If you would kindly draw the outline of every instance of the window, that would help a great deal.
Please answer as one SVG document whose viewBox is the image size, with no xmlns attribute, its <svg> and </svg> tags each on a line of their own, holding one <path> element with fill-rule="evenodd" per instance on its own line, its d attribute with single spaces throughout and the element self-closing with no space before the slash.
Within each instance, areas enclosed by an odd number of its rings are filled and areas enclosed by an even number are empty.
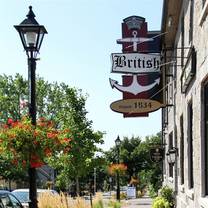
<svg viewBox="0 0 208 208">
<path fill-rule="evenodd" d="M 183 115 L 181 115 L 180 118 L 180 179 L 181 185 L 184 184 L 184 134 L 183 119 Z"/>
<path fill-rule="evenodd" d="M 204 101 L 205 117 L 205 143 L 204 147 L 205 157 L 205 194 L 208 195 L 208 84 L 207 82 L 204 88 Z"/>
<path fill-rule="evenodd" d="M 174 53 L 174 59 L 176 62 L 173 66 L 173 71 L 174 85 L 175 90 L 177 90 L 177 50 L 175 50 Z M 177 46 L 176 47 L 177 49 Z"/>
<path fill-rule="evenodd" d="M 22 207 L 20 203 L 15 197 L 10 194 L 9 195 L 10 199 L 13 206 L 11 207 L 16 208 L 21 208 Z"/>
<path fill-rule="evenodd" d="M 188 105 L 188 129 L 187 127 L 188 131 L 188 186 L 190 189 L 194 187 L 193 169 L 193 110 L 192 103 L 191 101 Z"/>
<path fill-rule="evenodd" d="M 192 42 L 193 36 L 193 22 L 194 8 L 194 0 L 190 0 L 190 11 L 189 26 L 189 43 Z"/>
<path fill-rule="evenodd" d="M 183 12 L 181 20 L 181 65 L 182 69 L 184 65 L 184 34 L 185 36 L 184 31 L 184 12 Z"/>
<path fill-rule="evenodd" d="M 172 131 L 169 135 L 169 149 L 172 149 L 173 147 L 173 135 Z M 169 163 L 169 177 L 173 177 L 173 170 L 174 164 L 173 163 Z"/>
</svg>

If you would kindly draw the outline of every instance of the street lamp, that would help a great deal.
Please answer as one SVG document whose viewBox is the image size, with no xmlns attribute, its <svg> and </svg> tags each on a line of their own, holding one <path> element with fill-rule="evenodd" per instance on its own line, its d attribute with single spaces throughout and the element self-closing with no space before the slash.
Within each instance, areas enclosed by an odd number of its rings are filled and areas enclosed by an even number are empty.
<svg viewBox="0 0 208 208">
<path fill-rule="evenodd" d="M 174 164 L 176 162 L 177 152 L 177 148 L 173 147 L 171 149 L 170 148 L 166 154 L 168 163 L 170 164 Z"/>
<path fill-rule="evenodd" d="M 44 26 L 43 25 L 39 25 L 37 21 L 35 20 L 35 16 L 32 10 L 32 6 L 29 6 L 29 12 L 26 19 L 22 21 L 19 25 L 14 25 L 15 28 L 18 32 L 20 36 L 21 41 L 26 52 L 28 59 L 28 74 L 29 96 L 28 102 L 29 106 L 29 114 L 31 118 L 32 122 L 32 123 L 35 127 L 36 124 L 36 87 L 35 82 L 36 78 L 35 74 L 36 66 L 37 55 L 39 52 L 44 36 L 47 32 Z M 36 174 L 36 169 L 30 167 L 28 171 L 29 177 L 29 188 L 30 202 L 29 207 L 32 208 L 37 208 L 37 195 Z"/>
<path fill-rule="evenodd" d="M 115 143 L 117 150 L 117 164 L 121 163 L 120 162 L 119 160 L 120 154 L 120 147 L 121 141 L 119 137 L 119 135 L 115 141 Z M 116 197 L 119 202 L 120 200 L 120 182 L 119 173 L 117 170 L 117 186 Z"/>
</svg>

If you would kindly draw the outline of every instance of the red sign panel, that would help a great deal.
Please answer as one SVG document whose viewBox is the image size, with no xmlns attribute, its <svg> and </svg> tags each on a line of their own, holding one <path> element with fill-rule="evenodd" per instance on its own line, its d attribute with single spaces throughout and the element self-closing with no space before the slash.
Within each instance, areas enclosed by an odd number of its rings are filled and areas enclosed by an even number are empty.
<svg viewBox="0 0 208 208">
<path fill-rule="evenodd" d="M 124 54 L 133 53 L 142 53 L 146 54 L 149 52 L 153 53 L 155 50 L 155 53 L 159 52 L 159 46 L 160 40 L 158 32 L 148 32 L 147 26 L 147 22 L 145 22 L 145 18 L 137 16 L 132 16 L 123 20 L 122 27 L 122 39 L 118 39 L 117 42 L 118 44 L 122 44 L 122 50 Z M 140 73 L 136 74 L 128 75 L 122 75 L 122 86 L 119 86 L 116 81 L 111 82 L 112 87 L 116 87 L 118 90 L 122 91 L 124 100 L 131 99 L 150 99 L 162 102 L 161 96 L 162 94 L 160 90 L 162 86 L 162 82 L 161 73 L 157 71 L 157 72 Z M 133 112 L 123 113 L 123 117 L 129 117 L 148 116 L 148 111 L 143 113 L 137 113 Z M 123 65 L 117 63 L 116 67 L 125 67 L 124 64 L 128 62 L 125 60 Z M 131 65 L 131 58 L 127 64 Z M 124 59 L 127 59 L 127 56 L 123 56 Z M 118 68 L 117 71 L 121 71 L 123 70 Z M 140 61 L 139 64 L 141 63 L 141 59 L 137 59 Z M 133 63 L 136 66 L 137 62 Z"/>
</svg>

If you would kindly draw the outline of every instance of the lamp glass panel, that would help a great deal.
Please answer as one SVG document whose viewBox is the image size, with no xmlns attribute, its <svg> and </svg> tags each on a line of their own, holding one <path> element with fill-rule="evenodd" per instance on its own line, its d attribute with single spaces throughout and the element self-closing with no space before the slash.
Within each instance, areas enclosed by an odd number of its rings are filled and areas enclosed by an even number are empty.
<svg viewBox="0 0 208 208">
<path fill-rule="evenodd" d="M 116 146 L 119 146 L 120 145 L 120 141 L 118 140 L 115 141 Z"/>
<path fill-rule="evenodd" d="M 166 153 L 167 158 L 167 162 L 170 163 L 171 163 L 170 158 L 169 152 L 167 155 Z"/>
<path fill-rule="evenodd" d="M 35 32 L 27 32 L 26 35 L 27 46 L 30 47 L 34 47 L 36 45 L 37 35 Z"/>
<path fill-rule="evenodd" d="M 37 42 L 37 50 L 39 51 L 40 48 L 44 37 L 44 33 L 39 33 L 39 36 Z"/>
<path fill-rule="evenodd" d="M 175 163 L 176 158 L 176 154 L 177 153 L 174 152 L 170 153 L 169 158 L 170 156 L 170 161 L 171 163 Z"/>
</svg>

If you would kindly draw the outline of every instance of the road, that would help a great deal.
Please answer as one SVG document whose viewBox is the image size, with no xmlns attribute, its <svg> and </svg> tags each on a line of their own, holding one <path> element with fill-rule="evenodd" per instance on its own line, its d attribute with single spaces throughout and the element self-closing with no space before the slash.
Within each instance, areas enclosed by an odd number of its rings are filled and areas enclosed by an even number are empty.
<svg viewBox="0 0 208 208">
<path fill-rule="evenodd" d="M 136 199 L 132 199 L 124 201 L 123 202 L 122 208 L 151 208 L 152 206 L 152 199 L 148 197 L 144 196 L 144 197 Z"/>
</svg>

